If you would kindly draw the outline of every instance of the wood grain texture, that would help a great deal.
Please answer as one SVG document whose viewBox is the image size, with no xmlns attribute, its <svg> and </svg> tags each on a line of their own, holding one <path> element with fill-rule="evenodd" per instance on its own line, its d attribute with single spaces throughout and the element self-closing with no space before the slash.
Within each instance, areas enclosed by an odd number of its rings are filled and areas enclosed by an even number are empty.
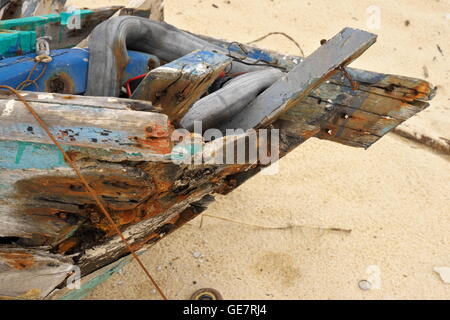
<svg viewBox="0 0 450 320">
<path fill-rule="evenodd" d="M 21 92 L 21 95 L 25 97 L 27 101 L 34 102 L 48 102 L 62 104 L 66 104 L 70 103 L 79 106 L 124 110 L 130 110 L 151 112 L 155 112 L 159 113 L 161 110 L 155 107 L 149 101 L 144 101 L 112 97 L 102 97 L 92 96 L 76 95 L 41 92 Z M 0 89 L 0 99 L 12 99 L 19 101 L 15 95 L 9 91 Z"/>
<path fill-rule="evenodd" d="M 143 151 L 149 152 L 160 158 L 167 153 L 170 153 L 170 127 L 166 115 L 158 113 L 145 112 L 128 110 L 124 108 L 118 109 L 104 108 L 100 106 L 91 106 L 71 104 L 70 98 L 66 104 L 53 102 L 53 95 L 42 94 L 31 104 L 35 110 L 46 123 L 52 133 L 63 145 L 121 151 L 132 153 Z M 0 99 L 0 140 L 10 140 L 12 136 L 16 141 L 51 144 L 51 140 L 20 101 L 13 99 Z"/>
</svg>

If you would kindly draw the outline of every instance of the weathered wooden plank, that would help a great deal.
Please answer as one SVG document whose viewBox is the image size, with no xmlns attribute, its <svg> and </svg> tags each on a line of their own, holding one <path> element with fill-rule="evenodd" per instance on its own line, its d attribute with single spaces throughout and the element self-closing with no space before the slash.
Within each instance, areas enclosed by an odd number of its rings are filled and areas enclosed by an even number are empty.
<svg viewBox="0 0 450 320">
<path fill-rule="evenodd" d="M 2 223 L 0 227 L 0 237 L 16 237 L 34 239 L 38 245 L 46 244 L 51 245 L 57 244 L 77 229 L 80 224 L 91 218 L 85 209 L 95 207 L 95 202 L 84 189 L 80 181 L 74 174 L 71 168 L 63 167 L 58 167 L 51 170 L 39 169 L 30 170 L 18 169 L 0 170 L 1 181 L 0 188 L 0 215 Z M 151 177 L 147 176 L 145 172 L 135 167 L 109 163 L 98 163 L 94 161 L 82 161 L 78 163 L 83 175 L 111 211 L 113 216 L 117 216 L 118 225 L 129 223 L 130 215 L 120 215 L 119 212 L 125 212 L 136 208 L 158 189 Z M 94 222 L 101 226 L 100 218 Z"/>
<path fill-rule="evenodd" d="M 234 117 L 227 123 L 222 126 L 222 129 L 233 128 L 250 129 L 265 126 L 271 123 L 281 114 L 285 112 L 295 105 L 311 92 L 311 91 L 336 72 L 336 68 L 346 65 L 363 53 L 366 50 L 376 41 L 376 35 L 362 31 L 346 28 L 318 49 L 301 63 L 293 69 L 285 76 L 270 87 L 261 94 L 245 109 Z"/>
<path fill-rule="evenodd" d="M 129 110 L 153 112 L 160 112 L 161 110 L 155 107 L 148 101 L 135 100 L 113 97 L 102 97 L 78 95 L 74 95 L 54 93 L 28 92 L 21 92 L 21 95 L 25 97 L 28 101 L 33 102 L 63 104 L 71 104 L 80 106 L 121 110 Z M 0 99 L 12 99 L 19 101 L 15 94 L 6 90 L 0 89 Z"/>
<path fill-rule="evenodd" d="M 79 106 L 75 105 L 32 102 L 33 107 L 46 123 L 53 135 L 64 145 L 76 146 L 88 148 L 110 149 L 133 153 L 143 150 L 153 152 L 157 159 L 171 151 L 170 135 L 171 131 L 166 115 L 162 114 L 128 110 L 114 110 L 106 108 Z M 22 141 L 51 144 L 51 140 L 22 103 L 13 99 L 0 99 L 0 140 L 10 140 L 13 136 L 16 141 Z"/>
<path fill-rule="evenodd" d="M 385 134 L 392 130 L 402 122 L 428 107 L 428 103 L 419 99 L 427 100 L 433 96 L 433 87 L 424 80 L 387 75 L 369 76 L 367 72 L 357 71 L 351 74 L 353 79 L 365 80 L 356 91 L 341 72 L 315 90 L 296 107 L 292 109 L 281 117 L 286 120 L 298 121 L 309 108 L 304 106 L 308 104 L 316 105 L 315 112 L 327 111 L 331 116 L 325 117 L 321 124 L 321 131 L 317 134 L 318 138 L 325 139 L 351 146 L 367 148 Z M 392 89 L 386 90 L 382 88 L 389 82 Z M 422 88 L 422 92 L 417 92 L 416 87 Z"/>
<path fill-rule="evenodd" d="M 171 121 L 179 122 L 192 104 L 197 100 L 205 93 L 207 89 L 218 76 L 231 62 L 231 58 L 224 55 L 206 51 L 197 51 L 182 57 L 165 65 L 150 71 L 132 95 L 132 99 L 146 100 L 151 101 L 154 106 L 161 108 L 163 113 L 167 114 Z"/>
<path fill-rule="evenodd" d="M 436 89 L 428 82 L 424 80 L 396 75 L 384 74 L 376 73 L 357 69 L 347 68 L 347 72 L 353 80 L 358 82 L 359 90 L 399 99 L 406 102 L 411 102 L 415 100 L 426 101 L 430 100 L 434 97 Z M 330 79 L 330 82 L 351 87 L 348 79 L 341 73 Z"/>
<path fill-rule="evenodd" d="M 376 141 L 401 123 L 403 121 L 388 116 L 376 114 L 362 110 L 345 106 L 324 101 L 319 98 L 315 98 L 308 96 L 299 105 L 293 108 L 281 116 L 280 119 L 296 123 L 296 126 L 320 123 L 320 129 L 317 133 L 317 138 L 329 140 L 351 146 L 367 148 Z"/>
<path fill-rule="evenodd" d="M 370 133 L 370 132 L 358 130 L 353 129 L 342 126 L 335 125 L 331 123 L 327 123 L 325 127 L 320 130 L 316 137 L 323 139 L 329 140 L 351 146 L 356 147 L 361 147 L 366 149 L 378 140 L 379 140 L 380 136 L 375 135 Z"/>
<path fill-rule="evenodd" d="M 396 119 L 389 116 L 375 114 L 370 112 L 336 104 L 329 103 L 312 97 L 306 97 L 297 107 L 293 108 L 279 118 L 295 122 L 302 122 L 312 112 L 325 116 L 322 122 L 323 126 L 329 123 L 339 126 L 344 126 L 353 129 L 369 132 L 375 135 L 382 136 L 401 123 L 401 120 Z M 309 108 L 310 105 L 316 106 L 316 108 Z M 329 116 L 324 115 L 329 114 Z"/>
<path fill-rule="evenodd" d="M 49 253 L 42 249 L 26 249 L 14 246 L 9 246 L 1 245 L 0 250 L 0 297 L 15 299 L 41 299 L 46 297 L 55 287 L 61 283 L 74 271 L 71 259 L 63 256 Z"/>
<path fill-rule="evenodd" d="M 428 106 L 428 103 L 419 101 L 412 104 L 390 96 L 382 95 L 360 90 L 354 90 L 350 87 L 340 86 L 330 83 L 325 83 L 311 93 L 311 96 L 328 103 L 336 104 L 356 109 L 365 111 L 383 116 L 388 116 L 403 121 L 408 119 Z"/>
<path fill-rule="evenodd" d="M 201 186 L 200 190 L 193 190 L 188 193 L 178 196 L 183 198 L 177 201 L 174 199 L 167 203 L 167 209 L 158 214 L 131 225 L 124 231 L 124 235 L 135 249 L 147 248 L 166 236 L 205 210 L 208 203 L 215 200 L 210 194 L 215 187 L 209 183 L 205 185 L 192 181 L 193 185 Z M 113 235 L 108 241 L 101 244 L 93 244 L 85 253 L 81 258 L 78 263 L 84 273 L 89 273 L 101 267 L 114 261 L 128 253 L 126 249 L 118 236 Z"/>
</svg>

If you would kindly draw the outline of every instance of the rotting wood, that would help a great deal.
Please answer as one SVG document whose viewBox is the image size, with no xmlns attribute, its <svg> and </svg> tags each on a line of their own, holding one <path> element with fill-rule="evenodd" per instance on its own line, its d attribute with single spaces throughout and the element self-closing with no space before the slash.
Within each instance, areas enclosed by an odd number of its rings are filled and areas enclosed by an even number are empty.
<svg viewBox="0 0 450 320">
<path fill-rule="evenodd" d="M 114 109 L 71 104 L 70 98 L 68 104 L 53 103 L 51 95 L 45 94 L 40 97 L 39 102 L 32 102 L 34 110 L 43 117 L 55 136 L 66 145 L 87 148 L 96 148 L 134 153 L 142 151 L 152 152 L 160 158 L 171 151 L 170 138 L 171 130 L 166 115 L 158 113 Z M 50 144 L 50 140 L 42 129 L 36 123 L 32 115 L 23 107 L 22 103 L 14 99 L 0 99 L 0 140 L 10 140 L 12 136 L 16 141 Z"/>
<path fill-rule="evenodd" d="M 2 154 L 0 165 L 7 163 L 10 167 L 2 167 L 1 186 L 7 186 L 0 199 L 0 204 L 4 205 L 0 212 L 8 212 L 6 221 L 11 221 L 23 228 L 7 233 L 8 227 L 2 229 L 2 242 L 13 239 L 26 246 L 49 244 L 51 251 L 73 256 L 84 276 L 129 254 L 123 244 L 81 188 L 75 177 L 64 162 L 58 163 L 45 157 L 52 149 L 52 145 L 27 142 L 25 148 L 19 148 L 20 141 L 5 141 L 2 150 L 10 150 Z M 169 162 L 165 160 L 143 161 L 143 157 L 129 154 L 121 158 L 108 157 L 102 158 L 101 154 L 111 152 L 98 147 L 90 153 L 73 153 L 74 159 L 110 209 L 112 216 L 134 248 L 147 248 L 178 228 L 204 210 L 212 199 L 211 194 L 216 193 L 226 194 L 259 172 L 265 165 L 260 163 L 246 164 L 204 164 L 198 165 Z M 418 112 L 428 105 L 425 101 L 433 97 L 433 88 L 427 81 L 363 71 L 353 73 L 351 68 L 346 69 L 360 85 L 358 90 L 352 91 L 347 79 L 343 78 L 341 72 L 337 72 L 327 85 L 323 84 L 297 105 L 268 126 L 280 131 L 280 158 L 309 138 L 326 133 L 329 124 L 334 124 L 337 131 L 341 127 L 347 130 L 343 137 L 355 140 L 338 140 L 342 143 L 348 142 L 360 147 L 366 147 L 374 141 L 361 140 L 357 132 L 369 132 L 368 137 L 379 137 L 384 130 L 389 131 L 392 125 Z M 208 142 L 193 158 L 203 157 L 207 159 L 221 151 L 229 137 Z M 281 57 L 255 47 L 250 54 L 267 55 L 272 62 Z M 279 64 L 291 68 L 295 66 L 297 58 L 287 56 L 280 59 Z M 73 105 L 73 101 L 65 101 L 63 96 L 55 96 L 59 104 Z M 32 100 L 36 103 L 50 105 L 54 102 Z M 344 114 L 351 111 L 354 116 L 346 119 Z M 25 159 L 26 169 L 23 162 L 15 163 L 19 154 L 19 160 Z M 96 103 L 86 102 L 90 107 L 97 108 Z M 116 113 L 114 104 L 106 108 Z M 48 163 L 48 168 L 34 167 Z M 129 197 L 134 200 L 129 203 L 123 200 Z M 38 97 L 27 96 L 34 100 Z M 46 187 L 41 188 L 43 182 Z"/>
<path fill-rule="evenodd" d="M 336 72 L 336 68 L 345 66 L 359 56 L 373 44 L 376 40 L 376 35 L 364 31 L 346 28 L 323 45 L 287 74 L 262 93 L 247 107 L 228 122 L 221 126 L 222 130 L 229 129 L 244 129 L 244 130 L 266 126 L 272 122 L 285 112 L 297 104 L 314 89 Z"/>
<path fill-rule="evenodd" d="M 152 112 L 161 112 L 161 109 L 155 107 L 148 101 L 135 100 L 113 97 L 106 97 L 88 96 L 41 92 L 23 92 L 20 94 L 30 102 L 33 102 L 66 104 L 70 102 L 73 105 L 90 107 L 103 108 L 122 110 L 130 110 Z M 0 99 L 12 99 L 18 101 L 18 98 L 10 92 L 5 90 L 0 90 Z"/>
<path fill-rule="evenodd" d="M 154 106 L 161 108 L 163 113 L 167 114 L 170 120 L 178 123 L 188 110 L 190 106 L 202 96 L 217 77 L 231 62 L 231 58 L 220 54 L 206 51 L 197 51 L 164 65 L 149 72 L 132 95 L 132 99 L 144 100 L 151 101 Z"/>
</svg>

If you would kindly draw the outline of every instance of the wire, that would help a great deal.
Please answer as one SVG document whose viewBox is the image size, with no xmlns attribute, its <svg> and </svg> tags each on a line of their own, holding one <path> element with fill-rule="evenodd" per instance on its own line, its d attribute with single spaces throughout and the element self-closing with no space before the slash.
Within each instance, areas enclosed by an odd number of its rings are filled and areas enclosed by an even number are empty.
<svg viewBox="0 0 450 320">
<path fill-rule="evenodd" d="M 246 65 L 257 66 L 265 66 L 277 68 L 284 71 L 288 71 L 285 67 L 279 66 L 268 61 L 261 59 L 259 59 L 254 62 L 246 62 L 243 60 L 248 59 L 249 59 L 248 55 L 249 53 L 245 47 L 240 43 L 236 42 L 230 42 L 227 48 L 228 52 L 228 54 L 227 55 L 235 61 Z M 231 50 L 231 46 L 235 43 L 244 54 L 244 57 L 239 57 L 233 56 Z"/>
<path fill-rule="evenodd" d="M 129 98 L 133 95 L 132 94 L 130 83 L 133 81 L 136 80 L 143 78 L 148 74 L 146 73 L 144 74 L 142 74 L 135 77 L 133 77 L 127 80 L 124 85 L 127 91 L 127 94 Z"/>
<path fill-rule="evenodd" d="M 52 141 L 63 155 L 66 161 L 67 161 L 92 197 L 100 209 L 121 239 L 133 257 L 140 266 L 151 282 L 156 288 L 163 299 L 167 301 L 167 298 L 151 275 L 122 233 L 110 215 L 94 190 L 90 186 L 87 181 L 81 173 L 80 169 L 76 165 L 64 150 L 60 144 L 56 139 L 47 126 L 34 109 L 22 95 L 17 91 L 11 87 L 3 85 L 0 85 L 0 87 L 8 90 L 17 96 L 17 97 L 25 106 L 28 110 L 34 117 L 47 134 Z"/>
<path fill-rule="evenodd" d="M 295 40 L 290 36 L 287 34 L 283 32 L 271 32 L 257 39 L 247 43 L 248 44 L 252 44 L 261 41 L 266 38 L 273 35 L 281 35 L 285 37 L 291 41 L 293 43 L 294 43 L 299 50 L 301 54 L 302 57 L 305 57 L 304 53 L 301 47 L 296 40 Z"/>
</svg>

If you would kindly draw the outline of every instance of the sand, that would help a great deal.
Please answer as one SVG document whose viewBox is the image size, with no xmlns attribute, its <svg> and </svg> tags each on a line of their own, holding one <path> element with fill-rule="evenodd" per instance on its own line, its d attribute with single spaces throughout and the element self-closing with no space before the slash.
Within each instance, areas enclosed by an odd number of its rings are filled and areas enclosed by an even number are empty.
<svg viewBox="0 0 450 320">
<path fill-rule="evenodd" d="M 315 139 L 309 140 L 280 161 L 280 172 L 273 176 L 256 176 L 226 197 L 220 196 L 203 215 L 203 224 L 198 218 L 161 241 L 141 257 L 170 299 L 188 299 L 195 290 L 206 287 L 216 288 L 226 299 L 450 299 L 450 286 L 442 281 L 434 267 L 450 267 L 450 156 L 436 153 L 427 147 L 390 133 L 366 151 Z M 429 109 L 403 124 L 415 131 L 446 140 L 450 139 L 449 107 L 450 1 L 446 0 L 424 2 L 419 0 L 385 1 L 361 0 L 334 1 L 264 0 L 229 1 L 215 0 L 166 0 L 166 21 L 187 30 L 220 38 L 247 42 L 273 31 L 285 32 L 297 40 L 307 56 L 317 48 L 321 39 L 329 38 L 346 26 L 361 28 L 379 34 L 378 42 L 351 66 L 380 72 L 425 78 L 440 88 Z M 88 299 L 160 299 L 134 261 L 94 290 Z M 284 38 L 276 36 L 259 42 L 260 46 L 292 54 L 298 54 L 298 49 Z M 367 8 L 377 4 L 381 11 L 380 29 L 369 29 Z M 360 280 L 371 280 L 372 289 L 365 291 L 357 287 Z M 127 1 L 96 1 L 95 6 L 127 3 Z M 83 6 L 92 5 L 91 1 L 68 1 Z M 224 221 L 210 216 L 224 217 L 238 222 Z"/>
</svg>

